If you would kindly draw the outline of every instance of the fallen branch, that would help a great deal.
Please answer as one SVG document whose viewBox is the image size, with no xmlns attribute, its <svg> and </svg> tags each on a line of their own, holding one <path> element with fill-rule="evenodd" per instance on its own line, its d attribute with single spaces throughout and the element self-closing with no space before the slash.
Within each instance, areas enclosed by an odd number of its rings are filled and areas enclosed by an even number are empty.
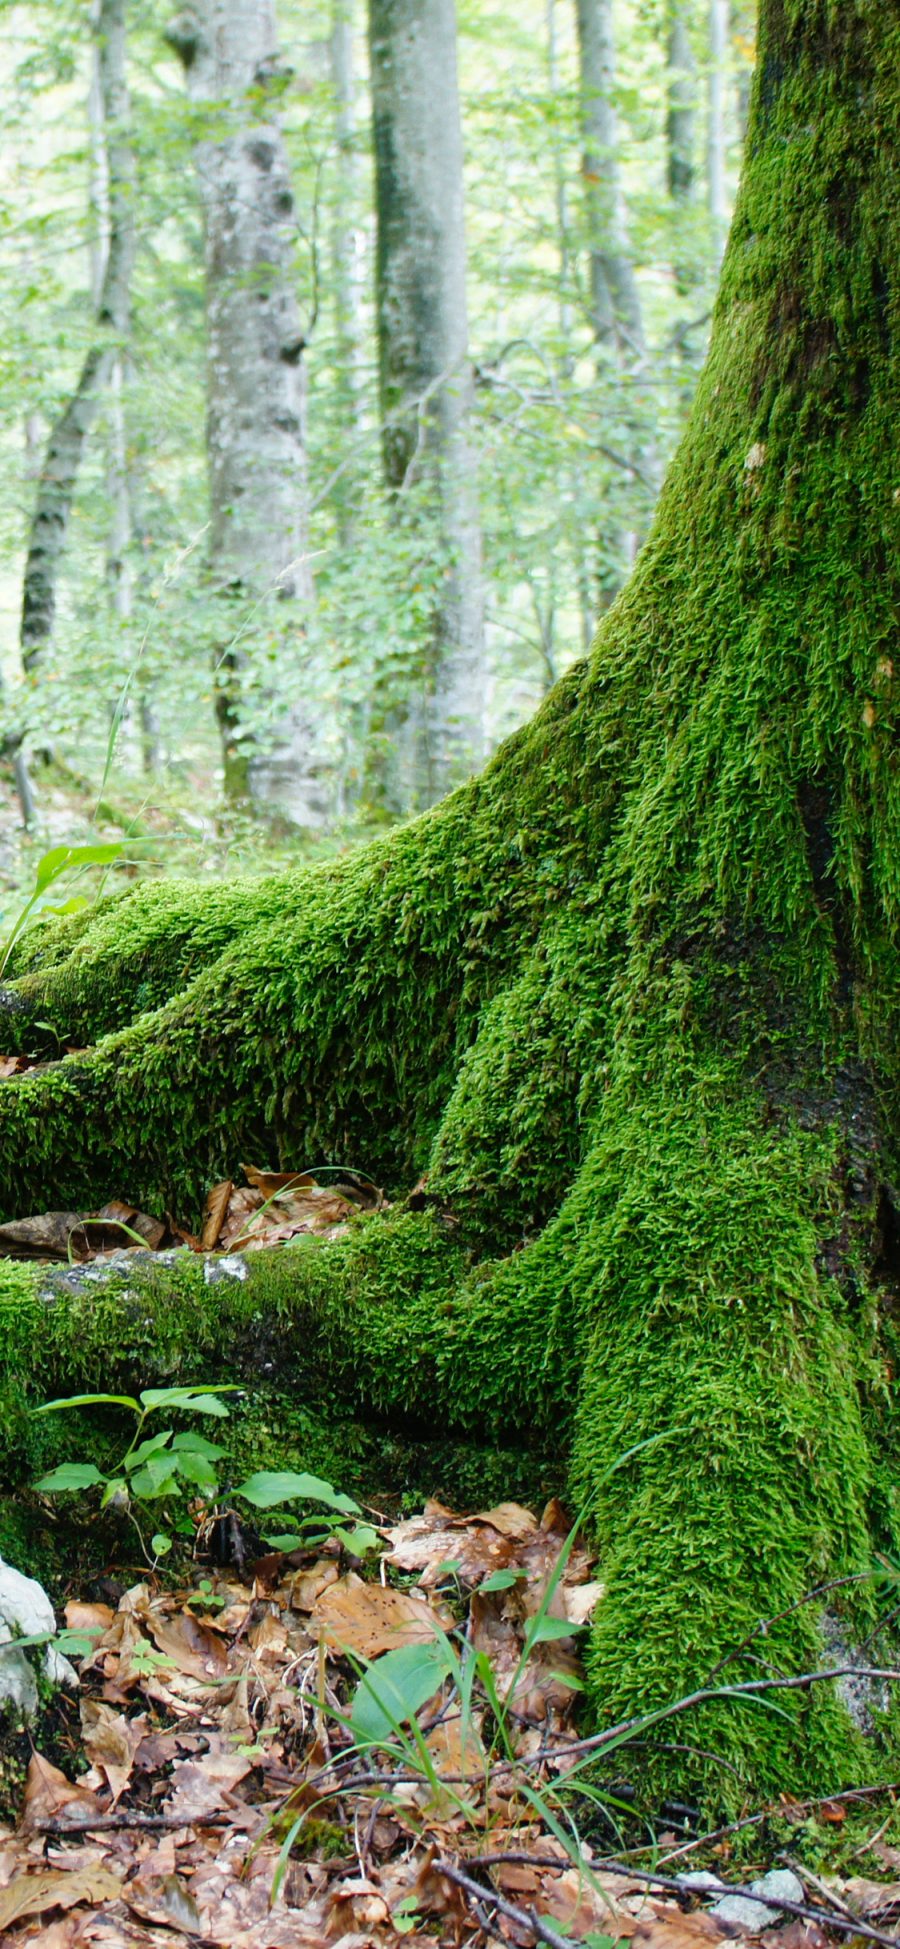
<svg viewBox="0 0 900 1949">
<path fill-rule="evenodd" d="M 126 1812 L 95 1816 L 86 1820 L 68 1821 L 56 1817 L 33 1822 L 33 1831 L 54 1838 L 132 1829 L 151 1831 L 175 1830 L 181 1828 L 212 1827 L 233 1824 L 233 1815 L 223 1812 L 213 1812 L 191 1818 L 184 1815 L 154 1815 Z"/>
<path fill-rule="evenodd" d="M 525 1928 L 550 1949 L 572 1949 L 572 1937 L 564 1937 L 533 1910 L 527 1910 L 509 1901 L 492 1888 L 477 1881 L 453 1863 L 438 1859 L 432 1862 L 433 1870 L 480 1904 L 487 1902 L 500 1914 L 520 1928 Z M 554 1865 L 559 1868 L 560 1864 L 557 1860 Z"/>
<path fill-rule="evenodd" d="M 700 1889 L 684 1876 L 667 1876 L 651 1870 L 644 1870 L 605 1858 L 583 1864 L 586 1876 L 600 1871 L 627 1879 L 636 1879 L 682 1897 L 738 1895 L 764 1908 L 773 1909 L 792 1917 L 816 1922 L 821 1926 L 839 1930 L 846 1934 L 860 1935 L 889 1949 L 897 1949 L 897 1938 L 873 1928 L 840 1903 L 833 1909 L 818 1908 L 767 1894 L 759 1894 L 742 1885 L 728 1884 L 711 1875 Z M 469 1866 L 485 1869 L 505 1864 L 522 1865 L 559 1872 L 567 1865 L 578 1866 L 573 1857 L 567 1864 L 560 1856 L 548 1856 L 510 1849 L 468 1858 Z"/>
</svg>

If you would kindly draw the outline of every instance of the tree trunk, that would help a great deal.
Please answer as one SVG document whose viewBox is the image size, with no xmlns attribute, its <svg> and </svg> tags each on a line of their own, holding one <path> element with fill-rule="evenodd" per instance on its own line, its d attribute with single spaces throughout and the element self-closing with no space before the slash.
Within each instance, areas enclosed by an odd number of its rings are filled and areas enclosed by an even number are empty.
<svg viewBox="0 0 900 1949">
<path fill-rule="evenodd" d="M 295 212 L 285 147 L 274 104 L 288 75 L 279 58 L 273 0 L 204 0 L 175 20 L 167 36 L 184 63 L 191 97 L 208 111 L 209 121 L 198 149 L 198 171 L 205 218 L 207 338 L 207 442 L 211 507 L 210 564 L 214 587 L 230 606 L 228 640 L 216 658 L 217 698 L 228 796 L 305 827 L 320 824 L 326 810 L 316 746 L 314 702 L 303 693 L 305 631 L 313 598 L 306 489 L 304 333 L 294 289 Z M 277 642 L 277 665 L 271 681 L 294 699 L 276 712 L 275 739 L 268 749 L 245 734 L 240 683 L 248 664 L 242 638 L 265 625 Z"/>
<path fill-rule="evenodd" d="M 616 54 L 612 0 L 576 0 L 579 55 L 585 206 L 588 230 L 591 322 L 598 349 L 600 383 L 607 381 L 610 360 L 621 376 L 617 390 L 625 400 L 624 416 L 629 423 L 628 455 L 634 470 L 626 482 L 631 503 L 636 480 L 653 478 L 656 470 L 654 442 L 647 423 L 646 403 L 641 396 L 640 373 L 647 357 L 641 298 L 631 258 L 627 210 L 621 176 L 616 88 Z M 602 613 L 613 601 L 643 539 L 645 523 L 618 517 L 613 491 L 610 510 L 599 539 L 598 603 Z"/>
<path fill-rule="evenodd" d="M 690 34 L 691 0 L 669 0 L 667 15 L 668 107 L 666 121 L 668 190 L 673 202 L 679 205 L 690 204 L 695 184 L 696 63 Z"/>
<path fill-rule="evenodd" d="M 716 264 L 720 261 L 725 247 L 728 221 L 726 107 L 729 0 L 709 0 L 709 52 L 707 126 L 707 182 L 708 204 L 713 236 L 713 246 Z"/>
<path fill-rule="evenodd" d="M 135 174 L 126 73 L 126 0 L 97 0 L 94 16 L 96 74 L 108 199 L 108 238 L 103 273 L 95 288 L 96 335 L 88 351 L 74 392 L 49 433 L 31 526 L 24 577 L 20 640 L 25 670 L 34 672 L 53 628 L 57 585 L 78 473 L 100 394 L 128 332 L 130 315 L 130 286 L 133 255 Z"/>
<path fill-rule="evenodd" d="M 580 71 L 582 125 L 584 145 L 583 166 L 589 245 L 592 326 L 598 342 L 615 344 L 628 360 L 643 354 L 645 347 L 642 308 L 630 252 L 627 214 L 619 162 L 619 135 L 615 93 L 616 66 L 612 0 L 576 0 Z"/>
<path fill-rule="evenodd" d="M 363 240 L 359 225 L 361 198 L 357 127 L 354 40 L 355 0 L 332 0 L 332 19 L 329 50 L 336 148 L 335 192 L 331 245 L 335 356 L 334 382 L 339 425 L 348 444 L 359 439 L 361 431 L 363 384 L 362 361 L 361 271 Z M 347 467 L 336 489 L 339 539 L 344 550 L 353 544 L 355 495 L 359 490 L 359 468 Z"/>
<path fill-rule="evenodd" d="M 749 114 L 753 51 L 755 39 L 756 11 L 754 0 L 732 0 L 731 11 L 731 31 L 737 57 L 736 92 L 738 131 L 742 145 L 746 141 Z"/>
<path fill-rule="evenodd" d="M 428 804 L 466 776 L 483 753 L 484 638 L 481 537 L 474 458 L 467 433 L 474 385 L 469 361 L 461 136 L 457 82 L 455 0 L 370 0 L 369 22 L 377 212 L 377 317 L 385 479 L 399 501 L 413 489 L 432 507 L 446 561 L 416 703 L 411 704 L 406 735 L 411 803 Z"/>
<path fill-rule="evenodd" d="M 408 1208 L 357 1222 L 343 1240 L 266 1260 L 228 1311 L 219 1359 L 234 1366 L 264 1310 L 293 1387 L 343 1396 L 394 1426 L 550 1441 L 567 1454 L 573 1507 L 589 1509 L 607 1590 L 590 1630 L 590 1702 L 601 1724 L 665 1706 L 718 1673 L 717 1685 L 821 1668 L 826 1646 L 870 1642 L 863 1663 L 897 1664 L 881 1640 L 873 1559 L 900 1549 L 895 1485 L 900 997 L 900 789 L 897 776 L 900 531 L 893 435 L 900 374 L 900 54 L 897 10 L 860 0 L 763 0 L 746 172 L 722 277 L 711 349 L 688 428 L 631 584 L 602 625 L 591 661 L 572 670 L 479 779 L 421 820 L 323 871 L 211 888 L 152 884 L 24 941 L 5 1006 L 4 1046 L 41 1047 L 42 1023 L 89 1051 L 0 1090 L 0 1177 L 6 1209 L 95 1206 L 112 1193 L 194 1218 L 206 1184 L 245 1158 L 352 1160 L 399 1192 L 425 1167 L 428 1183 Z M 759 1793 L 825 1793 L 885 1772 L 897 1759 L 864 1734 L 865 1698 L 852 1722 L 839 1690 L 823 1683 L 777 1694 L 777 1714 L 726 1695 L 639 1735 L 636 1776 L 720 1806 Z M 32 1390 L 98 1352 L 90 1302 L 44 1305 L 45 1271 L 26 1267 L 2 1273 L 9 1385 Z M 117 1379 L 162 1360 L 191 1380 L 203 1261 L 161 1268 L 104 1317 L 126 1333 Z"/>
</svg>

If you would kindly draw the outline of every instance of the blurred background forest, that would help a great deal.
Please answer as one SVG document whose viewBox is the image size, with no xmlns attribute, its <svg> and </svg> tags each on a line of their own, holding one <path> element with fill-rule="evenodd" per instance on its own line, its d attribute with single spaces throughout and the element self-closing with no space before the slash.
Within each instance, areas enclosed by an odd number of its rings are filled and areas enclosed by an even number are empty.
<svg viewBox="0 0 900 1949">
<path fill-rule="evenodd" d="M 179 14 L 168 0 L 37 0 L 2 6 L 2 203 L 6 236 L 0 336 L 0 671 L 0 907 L 11 913 L 40 853 L 91 834 L 139 840 L 158 869 L 210 874 L 328 852 L 435 799 L 522 721 L 589 640 L 639 549 L 703 359 L 743 138 L 753 54 L 754 6 L 740 0 L 488 0 L 374 0 L 292 0 L 232 0 L 203 0 Z"/>
</svg>

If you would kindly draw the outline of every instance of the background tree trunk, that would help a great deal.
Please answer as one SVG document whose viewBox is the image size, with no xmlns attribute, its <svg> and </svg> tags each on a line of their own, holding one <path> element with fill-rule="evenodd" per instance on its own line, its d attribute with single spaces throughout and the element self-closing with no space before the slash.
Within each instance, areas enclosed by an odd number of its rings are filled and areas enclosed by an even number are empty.
<svg viewBox="0 0 900 1949">
<path fill-rule="evenodd" d="M 631 257 L 627 209 L 620 168 L 613 0 L 576 0 L 579 56 L 584 189 L 588 239 L 591 323 L 598 349 L 599 384 L 608 382 L 610 363 L 618 373 L 629 435 L 626 447 L 628 463 L 622 481 L 632 499 L 635 479 L 653 481 L 656 470 L 654 444 L 641 394 L 640 377 L 647 353 L 641 297 Z M 599 535 L 598 608 L 608 609 L 634 560 L 643 535 L 643 524 L 617 516 L 613 491 L 609 515 Z"/>
<path fill-rule="evenodd" d="M 342 432 L 349 442 L 358 441 L 362 426 L 363 380 L 362 368 L 363 328 L 361 311 L 363 239 L 359 225 L 361 194 L 356 107 L 357 88 L 354 44 L 355 0 L 332 0 L 329 64 L 334 101 L 334 126 L 336 150 L 335 190 L 331 244 L 335 354 L 338 410 Z M 354 493 L 359 491 L 359 468 L 347 467 L 336 489 L 338 505 L 338 529 L 342 549 L 352 545 L 354 529 Z"/>
<path fill-rule="evenodd" d="M 191 97 L 209 111 L 206 132 L 198 147 L 198 168 L 205 220 L 207 337 L 207 437 L 211 508 L 210 566 L 215 589 L 233 604 L 232 633 L 217 656 L 217 707 L 223 743 L 226 794 L 236 800 L 247 797 L 263 815 L 278 814 L 299 825 L 319 825 L 326 809 L 316 745 L 314 701 L 301 695 L 305 639 L 313 598 L 306 485 L 304 333 L 294 288 L 295 209 L 284 142 L 274 103 L 289 74 L 280 61 L 273 0 L 203 0 L 172 23 L 167 36 L 185 65 Z M 287 698 L 268 749 L 245 734 L 240 692 L 245 659 L 239 637 L 264 621 L 280 640 L 272 684 L 282 684 Z"/>
<path fill-rule="evenodd" d="M 377 322 L 385 479 L 398 498 L 418 487 L 433 504 L 447 561 L 424 664 L 420 702 L 411 706 L 406 734 L 411 802 L 420 806 L 440 797 L 478 763 L 483 751 L 484 634 L 481 535 L 474 461 L 466 429 L 474 395 L 468 345 L 461 133 L 457 82 L 455 0 L 370 0 L 369 22 L 377 212 Z"/>
<path fill-rule="evenodd" d="M 712 226 L 714 255 L 717 263 L 721 260 L 725 247 L 728 223 L 727 162 L 727 128 L 726 121 L 729 0 L 709 0 L 709 61 L 707 91 L 707 187 L 709 212 Z"/>
<path fill-rule="evenodd" d="M 128 336 L 130 321 L 130 287 L 134 248 L 135 167 L 130 132 L 130 114 L 126 70 L 126 0 L 98 0 L 93 13 L 94 63 L 92 90 L 96 103 L 95 152 L 102 175 L 103 208 L 98 208 L 99 245 L 95 257 L 94 291 L 96 332 L 87 353 L 74 392 L 51 429 L 46 446 L 30 530 L 23 587 L 20 640 L 25 670 L 34 673 L 53 628 L 57 587 L 77 477 L 102 388 L 114 370 Z"/>
</svg>

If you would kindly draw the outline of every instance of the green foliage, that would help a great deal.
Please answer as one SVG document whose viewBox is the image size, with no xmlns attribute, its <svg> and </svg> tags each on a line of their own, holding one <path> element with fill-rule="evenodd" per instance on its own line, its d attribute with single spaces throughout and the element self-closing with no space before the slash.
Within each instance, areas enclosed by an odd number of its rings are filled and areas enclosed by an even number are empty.
<svg viewBox="0 0 900 1949">
<path fill-rule="evenodd" d="M 136 1424 L 131 1440 L 110 1473 L 103 1473 L 91 1462 L 65 1462 L 41 1477 L 33 1486 L 41 1494 L 77 1493 L 102 1485 L 101 1510 L 111 1506 L 130 1511 L 132 1504 L 147 1512 L 152 1503 L 184 1504 L 198 1493 L 214 1500 L 219 1490 L 218 1464 L 225 1451 L 193 1431 L 175 1431 L 169 1428 L 144 1436 L 145 1424 L 156 1415 L 169 1412 L 227 1418 L 228 1410 L 217 1392 L 191 1385 L 143 1390 L 138 1398 L 106 1393 L 89 1393 L 47 1402 L 33 1411 L 39 1415 L 94 1406 L 119 1407 L 133 1412 Z M 156 1531 L 151 1540 L 151 1553 L 155 1559 L 171 1550 L 172 1538 L 166 1531 Z"/>
</svg>

